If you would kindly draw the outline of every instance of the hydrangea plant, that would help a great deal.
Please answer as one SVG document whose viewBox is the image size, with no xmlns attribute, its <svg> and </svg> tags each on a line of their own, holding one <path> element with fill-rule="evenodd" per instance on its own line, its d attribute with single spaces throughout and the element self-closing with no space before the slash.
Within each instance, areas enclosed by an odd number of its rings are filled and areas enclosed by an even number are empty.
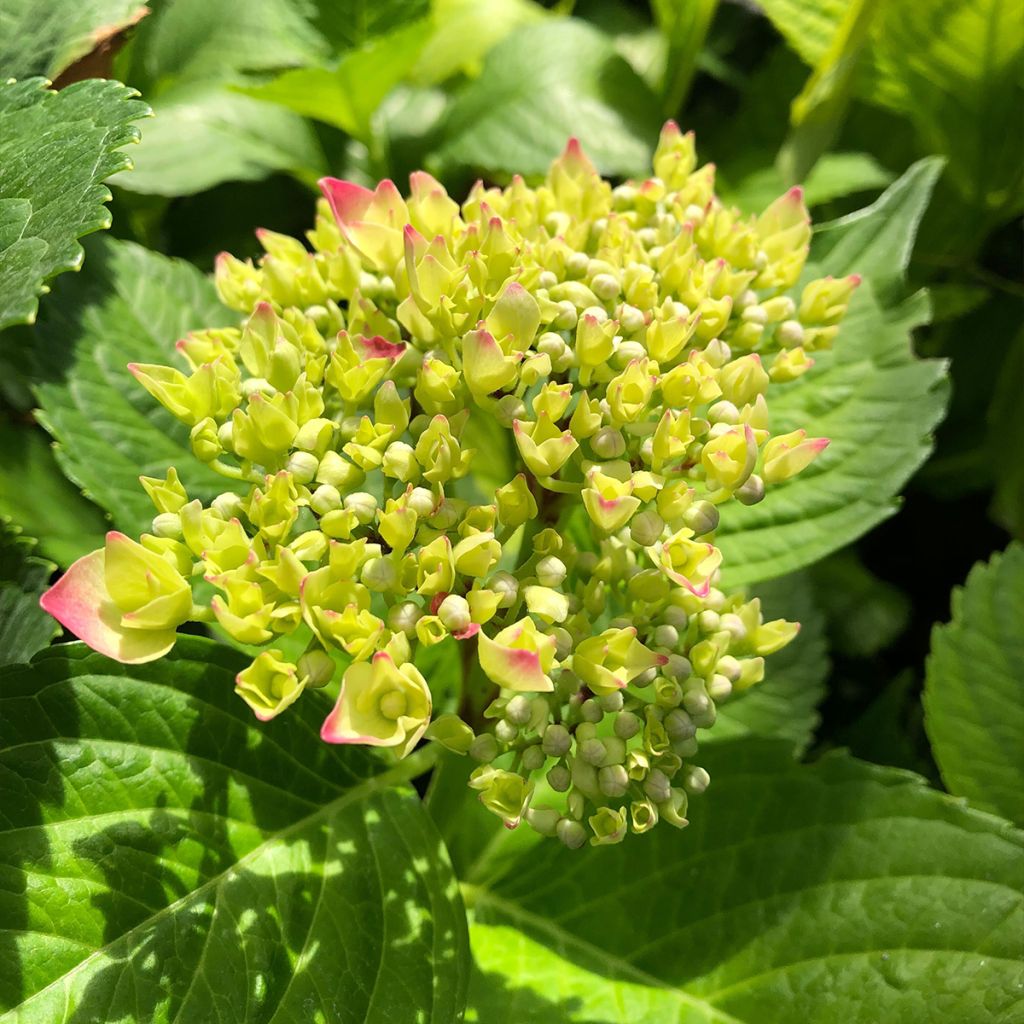
<svg viewBox="0 0 1024 1024">
<path fill-rule="evenodd" d="M 809 369 L 815 351 L 832 346 L 858 277 L 800 281 L 812 232 L 800 189 L 791 189 L 757 217 L 745 218 L 715 197 L 713 165 L 697 166 L 693 136 L 667 123 L 648 179 L 611 187 L 573 139 L 535 189 L 517 176 L 504 190 L 477 183 L 461 207 L 430 174 L 413 173 L 408 199 L 387 179 L 373 189 L 327 177 L 309 243 L 264 230 L 258 233 L 265 254 L 256 264 L 222 254 L 214 275 L 221 300 L 240 315 L 238 327 L 195 330 L 177 344 L 186 368 L 132 364 L 138 383 L 191 430 L 192 451 L 231 484 L 207 506 L 189 495 L 175 472 L 141 481 L 156 509 L 151 531 L 137 540 L 111 531 L 104 547 L 79 560 L 42 598 L 43 607 L 95 650 L 128 664 L 165 656 L 187 621 L 211 622 L 235 642 L 261 648 L 236 681 L 236 693 L 265 721 L 340 674 L 339 699 L 320 730 L 324 742 L 384 747 L 403 758 L 426 736 L 478 763 L 469 780 L 484 805 L 512 828 L 522 822 L 573 847 L 614 843 L 663 821 L 683 827 L 689 796 L 708 787 L 709 774 L 695 763 L 698 730 L 713 727 L 718 703 L 762 680 L 767 658 L 796 636 L 797 623 L 763 620 L 758 600 L 722 592 L 715 532 L 732 499 L 750 505 L 808 466 L 829 443 L 800 431 L 772 434 L 769 395 Z M 418 651 L 448 641 L 461 645 L 468 678 L 481 680 L 455 712 L 434 715 L 431 682 L 416 665 Z M 484 482 L 509 463 L 514 469 L 496 487 Z"/>
</svg>

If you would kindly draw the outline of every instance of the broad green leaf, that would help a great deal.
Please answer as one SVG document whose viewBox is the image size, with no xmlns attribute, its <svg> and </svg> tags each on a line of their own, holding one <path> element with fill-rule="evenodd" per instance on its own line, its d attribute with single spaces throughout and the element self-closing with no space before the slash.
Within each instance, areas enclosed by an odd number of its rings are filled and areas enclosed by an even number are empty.
<svg viewBox="0 0 1024 1024">
<path fill-rule="evenodd" d="M 817 603 L 827 618 L 829 637 L 834 648 L 840 653 L 853 657 L 869 657 L 891 645 L 908 625 L 911 609 L 910 599 L 902 591 L 874 575 L 857 557 L 853 551 L 843 551 L 820 562 L 809 570 Z"/>
<path fill-rule="evenodd" d="M 583 22 L 565 18 L 522 27 L 505 38 L 487 56 L 481 76 L 465 85 L 450 109 L 444 128 L 445 141 L 436 155 L 443 164 L 461 166 L 498 175 L 543 173 L 571 136 L 577 137 L 594 163 L 606 174 L 642 173 L 648 166 L 660 124 L 657 101 L 646 85 L 617 52 L 609 38 Z"/>
<path fill-rule="evenodd" d="M 433 0 L 432 13 L 434 26 L 416 62 L 411 78 L 419 84 L 428 85 L 442 82 L 460 72 L 476 78 L 481 72 L 483 58 L 489 50 L 519 26 L 539 21 L 546 13 L 543 7 L 531 0 Z"/>
<path fill-rule="evenodd" d="M 894 176 L 867 153 L 829 153 L 821 157 L 803 181 L 805 203 L 811 208 L 838 198 L 865 191 L 883 188 L 892 182 Z M 732 186 L 726 181 L 721 184 L 718 191 L 723 199 L 738 206 L 745 212 L 759 213 L 786 191 L 786 185 L 781 175 L 775 167 L 764 167 L 745 176 Z"/>
<path fill-rule="evenodd" d="M 797 753 L 802 753 L 810 744 L 819 719 L 817 707 L 824 695 L 829 666 L 824 633 L 824 620 L 807 574 L 795 574 L 757 586 L 751 595 L 761 598 L 765 619 L 784 618 L 801 623 L 800 633 L 786 648 L 766 659 L 766 676 L 762 682 L 722 703 L 714 727 L 699 734 L 702 748 L 748 735 L 789 740 Z"/>
<path fill-rule="evenodd" d="M 0 0 L 0 69 L 6 77 L 22 78 L 41 74 L 52 79 L 73 63 L 126 27 L 135 23 L 147 13 L 147 8 L 135 0 L 48 0 L 43 4 L 38 0 Z"/>
<path fill-rule="evenodd" d="M 314 67 L 290 70 L 264 85 L 244 88 L 248 95 L 338 127 L 364 142 L 370 142 L 372 116 L 390 90 L 410 72 L 424 46 L 426 23 L 417 23 L 405 26 L 391 35 L 375 39 L 358 49 L 345 54 L 333 69 Z"/>
<path fill-rule="evenodd" d="M 1024 329 L 1015 338 L 998 376 L 995 392 L 988 415 L 989 429 L 988 447 L 993 468 L 995 485 L 991 513 L 993 518 L 1017 538 L 1024 538 L 1024 461 L 1018 457 L 1024 442 L 1024 405 L 1021 401 L 1021 389 L 1024 384 Z"/>
<path fill-rule="evenodd" d="M 47 646 L 60 631 L 58 624 L 40 608 L 38 601 L 56 567 L 53 563 L 34 554 L 35 540 L 24 536 L 20 530 L 4 520 L 0 520 L 0 650 L 5 663 L 27 661 L 39 650 Z"/>
<path fill-rule="evenodd" d="M 190 195 L 225 181 L 259 180 L 274 172 L 287 171 L 314 178 L 324 171 L 324 156 L 312 128 L 295 115 L 240 94 L 223 82 L 205 80 L 176 86 L 153 97 L 154 115 L 134 156 L 132 172 L 115 175 L 112 183 L 135 192 L 167 196 Z"/>
<path fill-rule="evenodd" d="M 39 296 L 47 290 L 45 282 L 62 271 L 79 268 L 83 258 L 79 237 L 109 226 L 111 216 L 103 204 L 111 197 L 102 181 L 115 172 L 130 166 L 129 156 L 119 150 L 140 136 L 132 122 L 147 115 L 147 105 L 133 98 L 137 93 L 118 82 L 93 80 L 77 83 L 57 93 L 47 89 L 45 79 L 0 82 L 0 269 L 0 328 L 35 320 Z"/>
<path fill-rule="evenodd" d="M 183 637 L 167 660 L 129 670 L 77 644 L 50 648 L 27 666 L 4 670 L 0 680 L 0 768 L 6 797 L 0 815 L 0 909 L 6 953 L 0 981 L 0 1020 L 3 1024 L 204 1021 L 359 1024 L 414 1020 L 450 1024 L 461 1010 L 465 984 L 465 918 L 445 851 L 411 788 L 393 788 L 416 771 L 409 761 L 381 774 L 364 751 L 323 745 L 316 732 L 328 703 L 320 693 L 306 694 L 284 717 L 261 725 L 231 689 L 244 658 L 209 641 Z"/>
<path fill-rule="evenodd" d="M 147 529 L 154 513 L 150 502 L 137 480 L 140 475 L 161 476 L 173 464 L 194 496 L 208 498 L 230 488 L 228 482 L 197 461 L 189 448 L 187 430 L 148 395 L 126 369 L 129 362 L 179 363 L 174 344 L 191 329 L 231 324 L 234 316 L 219 304 L 211 283 L 189 264 L 151 252 L 132 243 L 104 238 L 92 244 L 84 273 L 61 279 L 35 330 L 44 378 L 36 391 L 40 406 L 39 418 L 58 443 L 57 458 L 68 477 L 113 516 L 115 525 L 133 535 Z"/>
<path fill-rule="evenodd" d="M 953 590 L 951 622 L 933 629 L 924 696 L 926 729 L 945 784 L 952 793 L 968 798 L 974 806 L 997 813 L 1016 822 L 1024 822 L 1024 546 L 1016 543 L 987 562 L 974 566 L 963 589 Z"/>
<path fill-rule="evenodd" d="M 724 517 L 720 541 L 729 585 L 747 584 L 797 570 L 852 542 L 896 511 L 896 495 L 931 450 L 930 434 L 944 413 L 947 392 L 942 361 L 914 358 L 908 332 L 927 320 L 927 300 L 922 293 L 899 302 L 917 224 L 926 206 L 940 165 L 934 160 L 917 163 L 870 207 L 817 230 L 806 277 L 857 273 L 863 276 L 833 351 L 815 354 L 816 365 L 798 381 L 778 389 L 771 401 L 772 430 L 782 432 L 805 427 L 811 435 L 831 438 L 831 445 L 805 473 L 775 488 L 758 505 L 730 507 Z"/>
<path fill-rule="evenodd" d="M 466 1019 L 495 1024 L 788 1024 L 798 1020 L 824 1024 L 939 1024 L 951 1021 L 1009 1021 L 1020 1004 L 1020 958 L 1024 951 L 1024 897 L 1020 867 L 1024 837 L 1009 826 L 928 789 L 918 776 L 833 755 L 813 766 L 795 765 L 786 745 L 746 742 L 719 746 L 706 761 L 713 779 L 706 794 L 690 803 L 691 826 L 679 833 L 665 826 L 615 847 L 571 852 L 547 842 L 504 864 L 501 875 L 463 889 L 473 909 L 471 940 L 476 966 Z"/>
<path fill-rule="evenodd" d="M 63 474 L 43 431 L 0 423 L 0 511 L 0 516 L 6 517 L 38 541 L 41 554 L 65 568 L 79 557 L 100 546 L 108 525 L 101 510 L 85 498 Z"/>
</svg>

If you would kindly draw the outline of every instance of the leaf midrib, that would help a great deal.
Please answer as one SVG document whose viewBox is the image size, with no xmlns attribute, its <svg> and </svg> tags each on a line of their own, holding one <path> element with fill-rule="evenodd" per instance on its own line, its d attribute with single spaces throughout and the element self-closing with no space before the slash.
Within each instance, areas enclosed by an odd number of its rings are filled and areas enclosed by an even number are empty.
<svg viewBox="0 0 1024 1024">
<path fill-rule="evenodd" d="M 366 780 L 312 813 L 269 835 L 260 843 L 222 871 L 188 893 L 159 910 L 95 951 L 72 968 L 32 994 L 20 1004 L 1 1016 L 0 1021 L 13 1020 L 12 1014 L 18 1012 L 56 986 L 63 985 L 109 951 L 147 929 L 157 922 L 174 914 L 196 899 L 213 890 L 237 871 L 258 858 L 273 844 L 285 841 L 294 834 L 322 819 L 332 816 L 351 804 L 356 803 L 391 787 L 405 783 L 424 771 L 436 758 L 437 752 L 432 745 L 417 751 L 401 763 L 374 777 Z"/>
</svg>

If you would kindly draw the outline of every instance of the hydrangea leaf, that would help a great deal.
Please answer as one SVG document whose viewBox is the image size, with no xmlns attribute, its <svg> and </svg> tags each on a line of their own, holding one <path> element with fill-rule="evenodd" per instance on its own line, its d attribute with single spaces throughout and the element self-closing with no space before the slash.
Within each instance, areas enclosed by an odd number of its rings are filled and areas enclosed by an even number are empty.
<svg viewBox="0 0 1024 1024">
<path fill-rule="evenodd" d="M 591 26 L 575 20 L 546 21 L 520 27 L 488 53 L 480 76 L 466 85 L 454 101 L 444 128 L 444 143 L 437 155 L 442 162 L 501 175 L 542 173 L 570 136 L 577 136 L 588 155 L 605 174 L 641 173 L 648 165 L 659 128 L 658 103 L 648 87 L 616 51 L 610 39 Z"/>
<path fill-rule="evenodd" d="M 0 463 L 0 516 L 6 517 L 38 540 L 41 555 L 66 567 L 79 557 L 101 545 L 108 525 L 101 510 L 86 499 L 76 487 L 63 475 L 44 432 L 40 430 L 0 424 L 0 449 L 5 453 Z"/>
<path fill-rule="evenodd" d="M 190 264 L 162 256 L 131 243 L 103 238 L 92 244 L 84 273 L 60 281 L 37 326 L 38 351 L 45 354 L 44 381 L 37 388 L 40 419 L 58 443 L 57 458 L 69 478 L 112 515 L 116 525 L 134 534 L 147 529 L 155 511 L 137 480 L 140 475 L 162 476 L 172 464 L 195 496 L 212 496 L 228 489 L 228 482 L 197 461 L 189 449 L 187 431 L 140 387 L 126 368 L 129 362 L 177 362 L 174 345 L 189 329 L 230 324 L 233 316 L 219 303 L 211 283 Z"/>
<path fill-rule="evenodd" d="M 169 658 L 140 672 L 109 662 L 78 644 L 49 648 L 29 666 L 5 669 L 0 680 L 0 764 L 6 797 L 0 821 L 0 863 L 8 883 L 0 894 L 6 956 L 0 991 L 0 1019 L 6 1023 L 136 1020 L 154 1022 L 213 1020 L 303 1022 L 320 1019 L 357 1024 L 415 1019 L 448 1024 L 461 1013 L 466 977 L 465 916 L 443 847 L 412 789 L 394 785 L 414 772 L 407 762 L 387 771 L 363 751 L 343 750 L 318 742 L 317 728 L 330 703 L 319 693 L 308 694 L 280 720 L 260 725 L 231 689 L 242 656 L 210 641 L 183 637 Z"/>
<path fill-rule="evenodd" d="M 801 623 L 800 633 L 789 645 L 766 660 L 766 675 L 762 682 L 722 703 L 714 728 L 699 733 L 701 748 L 747 735 L 790 740 L 798 754 L 809 746 L 819 719 L 817 707 L 824 695 L 829 666 L 824 631 L 824 617 L 817 603 L 809 576 L 800 573 L 758 585 L 751 593 L 761 598 L 766 620 L 782 617 Z"/>
<path fill-rule="evenodd" d="M 924 691 L 925 725 L 943 780 L 952 793 L 968 798 L 974 806 L 997 813 L 1016 822 L 1024 822 L 1024 546 L 1017 542 L 988 562 L 975 565 L 962 589 L 953 590 L 952 621 L 933 630 Z"/>
<path fill-rule="evenodd" d="M 140 136 L 132 122 L 147 115 L 148 109 L 134 91 L 115 81 L 90 80 L 74 84 L 58 93 L 48 90 L 44 78 L 0 83 L 0 222 L 0 328 L 35 320 L 39 296 L 47 290 L 44 283 L 58 273 L 80 267 L 84 254 L 78 238 L 109 226 L 110 215 L 104 204 L 110 197 L 103 179 L 131 165 L 122 148 Z"/>
<path fill-rule="evenodd" d="M 932 790 L 911 773 L 872 766 L 838 753 L 813 766 L 795 764 L 786 745 L 746 741 L 720 746 L 705 759 L 713 779 L 707 795 L 691 802 L 689 828 L 679 833 L 660 827 L 630 845 L 573 852 L 545 843 L 504 864 L 503 873 L 484 886 L 465 887 L 475 915 L 470 935 L 476 964 L 467 1019 L 496 1024 L 585 1021 L 589 1024 L 784 1024 L 801 1019 L 823 1024 L 1001 1019 L 1019 1005 L 1019 960 L 1024 950 L 1021 862 L 1024 837 L 1009 826 Z"/>
<path fill-rule="evenodd" d="M 147 8 L 136 0 L 52 0 L 42 4 L 35 0 L 0 0 L 0 66 L 7 77 L 22 78 L 40 74 L 53 79 L 62 71 L 121 30 L 135 23 L 147 13 Z"/>
<path fill-rule="evenodd" d="M 27 661 L 39 650 L 47 646 L 60 631 L 58 624 L 39 607 L 38 599 L 45 589 L 56 566 L 34 553 L 36 541 L 22 534 L 20 530 L 8 522 L 0 520 L 0 647 L 5 661 L 18 662 Z"/>
<path fill-rule="evenodd" d="M 910 343 L 909 331 L 927 320 L 927 299 L 922 293 L 900 300 L 916 227 L 927 205 L 941 163 L 934 159 L 918 162 L 869 208 L 820 228 L 813 245 L 807 278 L 857 273 L 863 276 L 833 351 L 813 354 L 817 363 L 807 374 L 772 397 L 772 432 L 806 428 L 809 434 L 831 438 L 830 446 L 809 470 L 777 487 L 757 506 L 730 507 L 724 517 L 720 540 L 729 585 L 747 584 L 797 570 L 852 542 L 896 511 L 898 492 L 931 451 L 931 433 L 945 412 L 948 391 L 943 361 L 916 359 Z"/>
</svg>

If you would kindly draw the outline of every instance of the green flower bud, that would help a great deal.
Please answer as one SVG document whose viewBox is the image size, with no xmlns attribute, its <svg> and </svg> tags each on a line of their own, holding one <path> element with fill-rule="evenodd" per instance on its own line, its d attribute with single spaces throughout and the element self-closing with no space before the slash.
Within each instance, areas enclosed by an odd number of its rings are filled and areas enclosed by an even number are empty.
<svg viewBox="0 0 1024 1024">
<path fill-rule="evenodd" d="M 696 727 L 690 717 L 678 707 L 667 713 L 663 721 L 665 729 L 671 740 L 691 739 L 696 733 Z"/>
<path fill-rule="evenodd" d="M 470 606 L 466 599 L 458 595 L 451 594 L 441 602 L 436 613 L 444 625 L 451 633 L 459 633 L 464 631 L 469 627 L 471 620 Z"/>
<path fill-rule="evenodd" d="M 620 764 L 601 767 L 598 773 L 598 784 L 601 791 L 607 798 L 619 798 L 625 795 L 629 787 L 629 779 L 626 769 Z"/>
<path fill-rule="evenodd" d="M 609 426 L 600 428 L 590 440 L 591 448 L 600 459 L 616 459 L 626 451 L 626 443 L 621 431 L 614 427 Z"/>
<path fill-rule="evenodd" d="M 671 797 L 671 786 L 668 778 L 659 768 L 653 768 L 644 781 L 643 787 L 645 792 L 650 799 L 659 805 Z"/>
<path fill-rule="evenodd" d="M 546 759 L 543 751 L 539 745 L 535 745 L 525 748 L 522 757 L 522 766 L 525 771 L 532 772 L 540 769 L 544 764 Z"/>
<path fill-rule="evenodd" d="M 570 849 L 579 849 L 587 842 L 587 833 L 585 828 L 579 821 L 575 821 L 569 818 L 561 818 L 556 827 L 556 835 L 563 844 Z"/>
<path fill-rule="evenodd" d="M 309 688 L 319 688 L 325 686 L 332 680 L 337 667 L 332 657 L 325 651 L 321 649 L 313 649 L 302 655 L 297 663 L 297 672 L 300 679 L 305 679 L 305 685 Z"/>
<path fill-rule="evenodd" d="M 531 808 L 525 812 L 524 818 L 531 827 L 540 834 L 546 836 L 554 836 L 558 825 L 561 819 L 558 811 L 550 808 Z"/>
<path fill-rule="evenodd" d="M 519 727 L 513 723 L 503 719 L 498 722 L 495 726 L 494 735 L 499 742 L 507 745 L 515 742 L 519 734 Z"/>
<path fill-rule="evenodd" d="M 752 474 L 745 482 L 745 483 L 734 491 L 734 495 L 743 505 L 753 505 L 759 503 L 765 497 L 765 485 L 763 479 L 756 474 Z"/>
<path fill-rule="evenodd" d="M 177 513 L 165 512 L 158 515 L 152 520 L 152 532 L 158 537 L 173 539 L 180 539 L 182 535 L 181 519 Z"/>
<path fill-rule="evenodd" d="M 453 714 L 443 714 L 436 719 L 429 725 L 425 734 L 427 738 L 438 742 L 447 749 L 457 754 L 463 755 L 470 752 L 476 740 L 473 731 L 461 718 Z"/>
<path fill-rule="evenodd" d="M 490 763 L 498 754 L 498 744 L 494 736 L 489 733 L 483 733 L 475 737 L 468 750 L 469 755 L 472 759 L 482 763 Z"/>
<path fill-rule="evenodd" d="M 604 713 L 599 702 L 592 698 L 583 702 L 580 709 L 580 712 L 584 721 L 592 723 L 597 723 L 601 721 Z"/>
<path fill-rule="evenodd" d="M 401 632 L 411 637 L 415 632 L 416 624 L 423 615 L 421 607 L 414 602 L 406 601 L 395 605 L 389 610 L 387 620 L 389 628 L 395 632 Z"/>
<path fill-rule="evenodd" d="M 321 484 L 313 493 L 310 500 L 310 506 L 318 515 L 322 516 L 328 513 L 342 508 L 343 504 L 342 496 L 336 487 L 328 484 Z"/>
<path fill-rule="evenodd" d="M 298 484 L 305 484 L 313 481 L 319 468 L 319 460 L 309 452 L 301 451 L 295 451 L 288 459 L 285 465 L 286 471 L 290 473 Z"/>
<path fill-rule="evenodd" d="M 683 783 L 686 790 L 691 793 L 698 794 L 703 793 L 707 788 L 710 782 L 710 776 L 706 770 L 697 766 L 688 766 L 685 771 Z"/>
<path fill-rule="evenodd" d="M 597 699 L 599 705 L 602 711 L 608 713 L 620 712 L 624 704 L 624 700 L 622 691 L 616 691 L 612 693 L 603 695 Z"/>
<path fill-rule="evenodd" d="M 562 724 L 551 724 L 544 731 L 542 739 L 542 750 L 548 756 L 560 758 L 568 753 L 573 739 L 567 729 Z"/>
<path fill-rule="evenodd" d="M 633 713 L 628 711 L 622 711 L 617 714 L 614 723 L 614 727 L 615 735 L 623 740 L 628 740 L 639 733 L 642 727 L 641 719 Z"/>
<path fill-rule="evenodd" d="M 547 781 L 551 788 L 558 792 L 566 792 L 569 788 L 571 784 L 571 775 L 567 767 L 561 763 L 552 767 L 548 772 L 546 777 Z"/>
<path fill-rule="evenodd" d="M 714 532 L 718 527 L 720 519 L 720 513 L 716 506 L 706 501 L 698 501 L 689 507 L 683 515 L 683 522 L 686 527 L 692 530 L 697 537 Z"/>
</svg>

